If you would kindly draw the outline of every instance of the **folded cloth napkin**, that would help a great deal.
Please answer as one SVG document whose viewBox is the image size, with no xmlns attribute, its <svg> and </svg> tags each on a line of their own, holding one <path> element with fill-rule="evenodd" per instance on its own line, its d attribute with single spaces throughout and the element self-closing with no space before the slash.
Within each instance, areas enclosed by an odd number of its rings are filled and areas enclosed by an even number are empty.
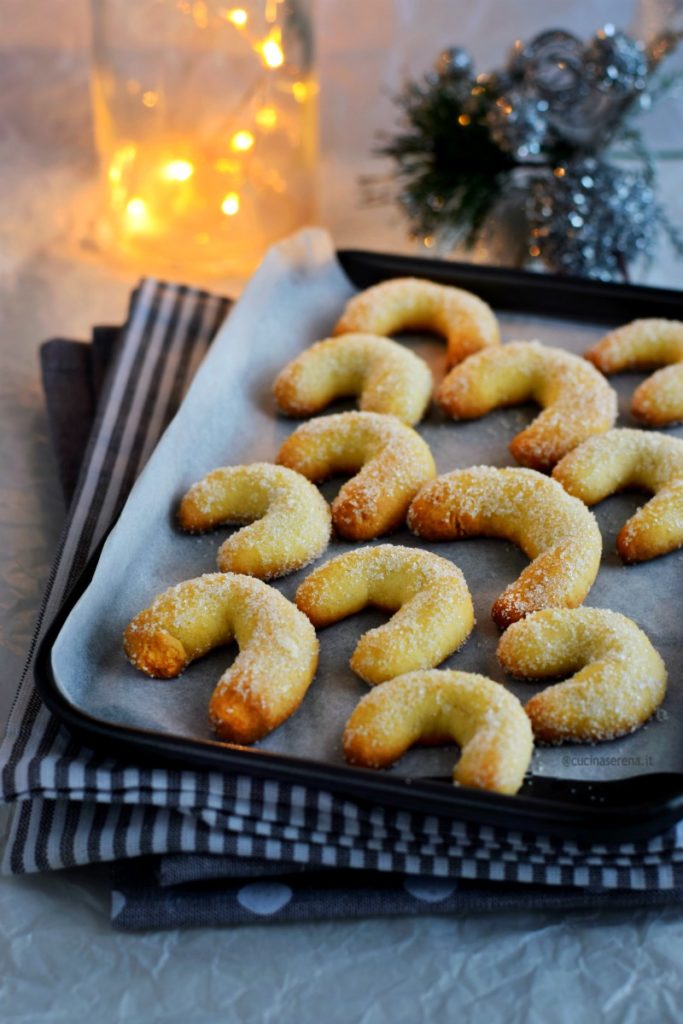
<svg viewBox="0 0 683 1024">
<path fill-rule="evenodd" d="M 360 870 L 303 870 L 261 860 L 180 855 L 123 863 L 115 869 L 112 896 L 112 921 L 121 930 L 227 925 L 265 921 L 305 921 L 384 916 L 431 914 L 447 915 L 518 910 L 575 910 L 591 908 L 625 908 L 669 905 L 683 898 L 680 890 L 637 891 L 512 884 Z"/>
<path fill-rule="evenodd" d="M 214 772 L 184 771 L 119 764 L 77 744 L 44 708 L 32 685 L 32 653 L 19 689 L 2 750 L 2 796 L 18 802 L 4 859 L 4 870 L 16 873 L 101 861 L 161 855 L 119 870 L 112 907 L 115 925 L 128 928 L 253 920 L 268 906 L 276 919 L 347 916 L 357 913 L 406 913 L 474 909 L 480 887 L 479 909 L 534 905 L 542 896 L 545 906 L 639 904 L 680 899 L 683 882 L 683 830 L 680 826 L 651 841 L 598 846 L 518 833 L 353 802 L 311 788 Z M 76 452 L 83 453 L 88 418 L 97 410 L 65 532 L 42 610 L 36 641 L 104 532 L 171 415 L 228 307 L 227 300 L 191 289 L 145 280 L 133 298 L 128 324 L 121 332 L 100 328 L 91 347 L 52 342 L 43 350 L 43 369 L 53 434 L 60 445 L 60 461 L 66 494 L 73 486 Z M 269 875 L 270 896 L 259 903 L 244 877 L 264 876 L 263 864 L 276 865 L 278 876 Z M 95 400 L 107 355 L 113 356 L 100 401 Z M 73 415 L 65 418 L 54 381 L 68 399 Z M 358 879 L 356 910 L 351 909 L 351 877 Z M 212 894 L 230 889 L 232 896 L 212 904 Z M 249 865 L 236 877 L 234 864 Z M 300 898 L 296 879 L 305 880 Z M 367 895 L 375 884 L 376 900 Z"/>
</svg>

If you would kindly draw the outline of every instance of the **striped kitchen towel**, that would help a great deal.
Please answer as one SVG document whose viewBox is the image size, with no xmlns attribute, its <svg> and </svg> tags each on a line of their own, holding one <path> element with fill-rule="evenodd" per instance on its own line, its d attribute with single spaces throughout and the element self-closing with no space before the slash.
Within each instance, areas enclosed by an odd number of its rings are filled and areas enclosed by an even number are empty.
<svg viewBox="0 0 683 1024">
<path fill-rule="evenodd" d="M 42 608 L 27 666 L 19 686 L 2 748 L 2 799 L 16 803 L 4 860 L 4 871 L 18 873 L 155 854 L 199 852 L 293 864 L 542 885 L 677 892 L 683 884 L 683 826 L 651 840 L 607 846 L 562 841 L 365 804 L 306 787 L 215 772 L 161 768 L 119 763 L 75 742 L 44 707 L 33 686 L 33 655 L 45 628 L 116 515 L 131 486 L 177 406 L 197 366 L 229 307 L 228 300 L 189 288 L 146 279 L 134 295 L 127 325 L 120 335 L 85 454 L 85 460 Z"/>
</svg>

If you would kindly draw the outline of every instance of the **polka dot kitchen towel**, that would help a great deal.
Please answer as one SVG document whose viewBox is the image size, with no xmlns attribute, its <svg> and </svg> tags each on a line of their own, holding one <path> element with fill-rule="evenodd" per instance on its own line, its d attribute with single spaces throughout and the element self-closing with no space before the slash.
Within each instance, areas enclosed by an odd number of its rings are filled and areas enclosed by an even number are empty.
<svg viewBox="0 0 683 1024">
<path fill-rule="evenodd" d="M 44 707 L 32 683 L 33 654 L 44 629 L 110 524 L 154 443 L 174 413 L 191 378 L 230 304 L 225 299 L 189 288 L 146 279 L 134 295 L 125 329 L 97 331 L 95 346 L 48 343 L 42 354 L 49 414 L 66 492 L 73 488 L 76 462 L 84 460 L 40 617 L 33 649 L 17 693 L 2 750 L 2 799 L 15 804 L 2 869 L 16 874 L 105 861 L 116 862 L 111 914 L 116 928 L 136 928 L 399 914 L 446 913 L 519 907 L 626 906 L 679 901 L 683 887 L 683 830 L 680 826 L 655 839 L 605 846 L 534 836 L 355 802 L 307 787 L 214 772 L 157 768 L 115 761 L 79 745 Z M 101 395 L 96 393 L 102 367 L 110 361 Z M 84 366 L 91 360 L 87 374 L 90 385 L 83 388 Z M 95 414 L 87 443 L 85 427 Z"/>
</svg>

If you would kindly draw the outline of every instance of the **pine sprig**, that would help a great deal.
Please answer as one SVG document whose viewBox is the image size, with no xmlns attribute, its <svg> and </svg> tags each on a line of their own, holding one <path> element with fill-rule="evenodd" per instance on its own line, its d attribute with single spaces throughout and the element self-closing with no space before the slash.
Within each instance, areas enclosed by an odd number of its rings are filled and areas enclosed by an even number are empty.
<svg viewBox="0 0 683 1024">
<path fill-rule="evenodd" d="M 500 195 L 515 161 L 492 141 L 484 116 L 485 105 L 478 97 L 473 104 L 469 90 L 463 91 L 450 82 L 440 79 L 435 81 L 428 76 L 423 83 L 410 83 L 398 101 L 403 110 L 406 127 L 390 142 L 379 148 L 379 154 L 393 159 L 398 167 L 396 173 L 400 186 L 400 201 L 412 221 L 413 230 L 422 235 L 432 235 L 444 220 L 457 227 L 466 245 L 474 244 L 490 210 Z"/>
</svg>

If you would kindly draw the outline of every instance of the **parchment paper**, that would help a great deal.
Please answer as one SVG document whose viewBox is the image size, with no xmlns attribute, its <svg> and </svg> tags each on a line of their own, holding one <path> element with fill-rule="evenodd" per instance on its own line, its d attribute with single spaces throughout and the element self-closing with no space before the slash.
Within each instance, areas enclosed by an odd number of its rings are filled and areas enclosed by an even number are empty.
<svg viewBox="0 0 683 1024">
<path fill-rule="evenodd" d="M 282 441 L 299 423 L 277 415 L 269 390 L 279 369 L 313 341 L 328 336 L 353 289 L 338 265 L 327 234 L 308 229 L 272 250 L 222 327 L 179 412 L 149 460 L 103 550 L 92 583 L 70 615 L 53 649 L 52 664 L 58 687 L 75 706 L 101 721 L 213 743 L 206 712 L 209 695 L 235 649 L 214 651 L 173 681 L 150 680 L 130 666 L 123 653 L 120 636 L 127 623 L 160 592 L 177 582 L 215 570 L 215 554 L 228 529 L 197 537 L 182 535 L 173 524 L 177 505 L 187 487 L 216 466 L 274 459 Z M 615 552 L 615 538 L 622 524 L 644 500 L 638 494 L 611 497 L 595 510 L 604 538 L 602 569 L 585 603 L 629 614 L 648 634 L 668 664 L 670 683 L 665 703 L 653 720 L 630 737 L 600 745 L 536 749 L 532 767 L 534 774 L 587 779 L 605 779 L 683 768 L 682 691 L 679 618 L 683 588 L 683 555 L 681 551 L 642 565 L 624 567 Z M 386 619 L 381 613 L 369 610 L 320 632 L 321 656 L 317 676 L 298 712 L 259 745 L 264 749 L 342 765 L 341 738 L 346 719 L 368 687 L 349 670 L 348 660 L 361 633 Z M 473 596 L 478 625 L 464 647 L 442 666 L 483 673 L 507 685 L 524 701 L 541 687 L 506 679 L 494 655 L 499 633 L 489 615 L 495 598 L 528 562 L 517 548 L 500 540 L 482 539 L 427 545 L 405 530 L 378 541 L 424 546 L 461 566 Z M 530 406 L 496 412 L 478 421 L 454 424 L 433 409 L 418 429 L 432 449 L 439 472 L 477 464 L 514 465 L 506 444 L 537 412 Z M 605 332 L 600 326 L 499 312 L 504 341 L 534 338 L 581 354 Z M 410 751 L 392 771 L 414 777 L 449 775 L 457 753 L 453 747 Z M 413 336 L 401 339 L 431 363 L 438 384 L 445 370 L 445 345 L 437 339 Z M 628 373 L 613 380 L 620 399 L 620 425 L 634 425 L 628 410 L 630 395 L 642 376 Z M 275 583 L 289 599 L 311 567 Z M 334 541 L 316 565 L 350 548 L 347 542 Z M 322 486 L 328 499 L 336 493 L 340 480 Z M 326 412 L 354 406 L 340 403 Z"/>
</svg>

